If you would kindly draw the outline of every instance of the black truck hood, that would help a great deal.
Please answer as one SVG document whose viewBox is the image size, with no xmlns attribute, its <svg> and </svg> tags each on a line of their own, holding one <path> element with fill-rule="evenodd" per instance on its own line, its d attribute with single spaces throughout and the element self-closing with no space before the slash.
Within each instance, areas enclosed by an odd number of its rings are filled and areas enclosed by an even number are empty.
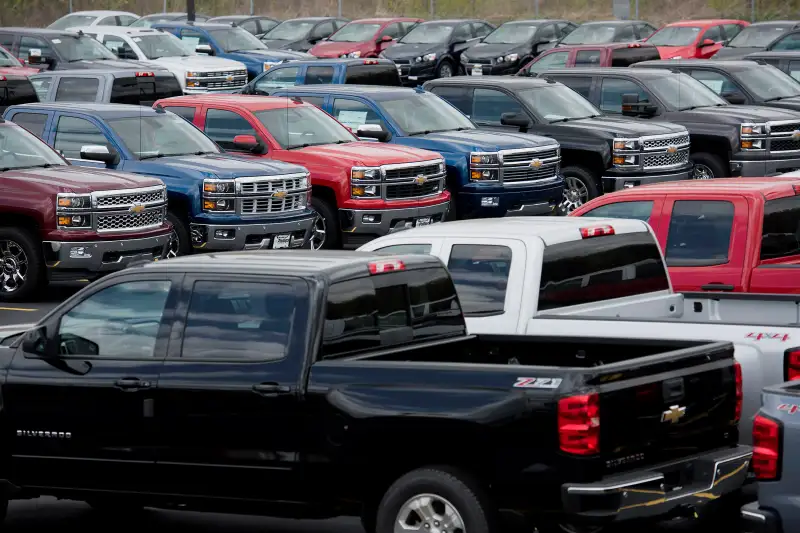
<svg viewBox="0 0 800 533">
<path fill-rule="evenodd" d="M 656 135 L 665 135 L 673 133 L 679 133 L 685 131 L 684 127 L 665 122 L 643 121 L 603 116 L 594 118 L 588 118 L 553 124 L 551 126 L 574 129 L 596 137 L 611 139 L 615 137 L 636 137 Z"/>
<path fill-rule="evenodd" d="M 679 112 L 669 113 L 663 118 L 670 120 L 706 123 L 712 123 L 732 125 L 736 125 L 746 122 L 787 121 L 800 121 L 800 112 L 773 107 L 759 106 L 730 105 L 715 107 L 707 107 Z"/>
<path fill-rule="evenodd" d="M 753 53 L 763 51 L 764 47 L 723 47 L 711 58 L 715 60 L 741 60 L 747 55 Z"/>
<path fill-rule="evenodd" d="M 149 71 L 154 71 L 153 65 L 137 61 L 127 60 L 77 60 L 79 61 L 69 62 L 63 61 L 59 62 L 59 66 L 58 70 L 81 70 L 90 69 L 107 70 L 130 69 L 139 69 Z M 155 70 L 164 70 L 160 68 L 155 68 Z"/>
<path fill-rule="evenodd" d="M 486 59 L 493 59 L 513 53 L 518 53 L 521 57 L 525 52 L 525 43 L 497 43 L 493 44 L 479 43 L 462 52 L 471 60 Z"/>
<path fill-rule="evenodd" d="M 442 43 L 431 43 L 411 44 L 398 43 L 384 50 L 383 54 L 386 58 L 394 60 L 397 59 L 406 60 L 411 59 L 431 53 L 437 53 L 441 52 L 444 46 Z"/>
</svg>

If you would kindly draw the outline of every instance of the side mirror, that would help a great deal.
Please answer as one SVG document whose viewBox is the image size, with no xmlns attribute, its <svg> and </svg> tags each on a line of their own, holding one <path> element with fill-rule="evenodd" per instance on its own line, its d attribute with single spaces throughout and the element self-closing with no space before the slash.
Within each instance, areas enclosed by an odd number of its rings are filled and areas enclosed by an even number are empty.
<svg viewBox="0 0 800 533">
<path fill-rule="evenodd" d="M 379 42 L 390 42 L 394 40 L 391 36 L 387 35 L 385 35 L 380 38 Z"/>
<path fill-rule="evenodd" d="M 59 347 L 58 355 L 78 355 L 95 356 L 99 354 L 99 345 L 93 341 L 71 334 L 59 335 L 58 343 Z"/>
<path fill-rule="evenodd" d="M 518 127 L 521 133 L 527 133 L 527 131 L 530 126 L 530 122 L 529 118 L 521 114 L 517 113 L 501 113 L 501 124 L 505 126 L 509 126 Z"/>
<path fill-rule="evenodd" d="M 645 102 L 644 103 L 640 102 L 638 94 L 634 93 L 622 94 L 622 114 L 625 116 L 637 117 L 638 116 L 652 116 L 657 112 L 658 108 Z"/>
<path fill-rule="evenodd" d="M 738 105 L 742 105 L 747 103 L 747 99 L 746 99 L 745 95 L 737 91 L 731 92 L 725 92 L 720 95 L 731 104 Z"/>
<path fill-rule="evenodd" d="M 138 60 L 136 53 L 131 50 L 123 49 L 118 47 L 117 54 L 118 58 L 125 60 Z"/>
<path fill-rule="evenodd" d="M 40 326 L 25 332 L 21 345 L 24 352 L 44 356 L 48 356 L 48 341 L 45 326 Z"/>
<path fill-rule="evenodd" d="M 358 126 L 356 133 L 358 137 L 370 139 L 374 139 L 380 142 L 388 142 L 391 138 L 391 133 L 386 130 L 381 126 L 376 124 L 366 124 Z"/>
<path fill-rule="evenodd" d="M 105 146 L 101 145 L 85 145 L 81 147 L 80 154 L 81 159 L 101 162 L 110 166 L 117 165 L 120 161 L 120 156 L 116 151 L 112 150 Z"/>
<path fill-rule="evenodd" d="M 701 48 L 715 45 L 717 43 L 716 42 L 710 39 L 705 39 L 700 43 L 699 47 Z"/>
<path fill-rule="evenodd" d="M 245 151 L 249 151 L 255 154 L 262 154 L 266 153 L 266 147 L 255 135 L 238 135 L 233 138 L 233 143 L 236 148 Z"/>
<path fill-rule="evenodd" d="M 31 65 L 49 65 L 53 60 L 41 55 L 41 50 L 37 49 L 31 49 L 28 55 L 27 62 Z"/>
<path fill-rule="evenodd" d="M 195 51 L 197 54 L 214 55 L 214 52 L 211 46 L 206 44 L 196 45 Z"/>
</svg>

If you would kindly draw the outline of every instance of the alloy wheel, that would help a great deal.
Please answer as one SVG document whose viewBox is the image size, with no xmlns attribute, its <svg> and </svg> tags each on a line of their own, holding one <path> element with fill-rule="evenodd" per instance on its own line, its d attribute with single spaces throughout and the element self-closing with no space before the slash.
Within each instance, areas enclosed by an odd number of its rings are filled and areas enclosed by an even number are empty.
<svg viewBox="0 0 800 533">
<path fill-rule="evenodd" d="M 422 533 L 466 533 L 464 521 L 461 515 L 454 505 L 441 496 L 426 493 L 417 495 L 409 499 L 400 509 L 395 520 L 394 533 L 406 533 L 410 531 L 418 531 Z"/>
<path fill-rule="evenodd" d="M 9 294 L 16 292 L 22 288 L 27 278 L 29 264 L 27 255 L 20 244 L 11 240 L 0 240 L 0 293 Z"/>
</svg>

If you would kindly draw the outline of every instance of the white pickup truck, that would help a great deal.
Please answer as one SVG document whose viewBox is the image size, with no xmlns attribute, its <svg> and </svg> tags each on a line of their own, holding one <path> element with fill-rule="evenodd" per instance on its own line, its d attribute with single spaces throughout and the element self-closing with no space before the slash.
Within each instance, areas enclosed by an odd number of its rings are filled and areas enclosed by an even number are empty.
<svg viewBox="0 0 800 533">
<path fill-rule="evenodd" d="M 761 295 L 730 293 L 673 293 L 661 251 L 648 225 L 637 220 L 549 217 L 517 217 L 441 223 L 387 235 L 362 246 L 359 250 L 395 253 L 429 253 L 437 256 L 448 266 L 456 286 L 471 334 L 522 334 L 546 337 L 730 341 L 735 345 L 735 356 L 742 366 L 744 399 L 739 441 L 750 445 L 752 418 L 760 407 L 761 388 L 800 376 L 800 295 Z"/>
</svg>

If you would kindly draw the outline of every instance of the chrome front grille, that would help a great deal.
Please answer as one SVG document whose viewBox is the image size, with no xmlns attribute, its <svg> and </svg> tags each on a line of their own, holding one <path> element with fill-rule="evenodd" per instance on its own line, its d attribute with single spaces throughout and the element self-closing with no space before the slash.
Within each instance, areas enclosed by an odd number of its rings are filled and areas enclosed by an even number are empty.
<svg viewBox="0 0 800 533">
<path fill-rule="evenodd" d="M 303 210 L 307 208 L 310 185 L 308 174 L 294 174 L 285 176 L 237 178 L 236 183 L 236 189 L 235 208 L 237 213 L 243 216 L 268 215 Z"/>
<path fill-rule="evenodd" d="M 225 71 L 203 72 L 199 72 L 197 78 L 213 78 L 217 77 L 238 76 L 247 76 L 247 70 L 236 70 L 234 71 Z"/>
<path fill-rule="evenodd" d="M 560 167 L 560 155 L 558 147 L 547 147 L 543 149 L 503 151 L 499 153 L 501 166 L 500 171 L 500 181 L 507 183 L 517 183 L 557 178 Z"/>
<path fill-rule="evenodd" d="M 243 195 L 273 193 L 277 191 L 281 191 L 305 190 L 307 187 L 307 178 L 300 176 L 298 177 L 291 177 L 285 178 L 281 177 L 273 178 L 268 177 L 260 178 L 249 178 L 237 180 L 239 193 Z M 305 179 L 306 186 L 303 184 Z"/>
<path fill-rule="evenodd" d="M 800 151 L 800 123 L 796 122 L 782 122 L 774 123 L 767 123 L 767 128 L 769 143 L 768 148 L 770 152 L 795 152 Z"/>
<path fill-rule="evenodd" d="M 425 176 L 427 177 L 439 174 L 439 168 L 438 163 L 429 165 L 408 167 L 388 168 L 384 171 L 384 177 L 387 181 L 391 181 L 407 179 L 413 179 L 419 176 Z"/>
<path fill-rule="evenodd" d="M 673 153 L 669 153 L 647 154 L 643 156 L 643 164 L 644 168 L 659 168 L 664 167 L 679 166 L 687 164 L 689 160 L 689 150 L 683 150 Z"/>
<path fill-rule="evenodd" d="M 773 152 L 779 152 L 800 151 L 800 140 L 796 141 L 789 138 L 786 139 L 772 139 L 770 142 L 770 150 Z"/>
<path fill-rule="evenodd" d="M 690 143 L 690 137 L 687 131 L 675 134 L 672 134 L 641 138 L 642 153 L 640 166 L 645 170 L 655 170 L 675 168 L 686 165 L 689 161 Z"/>
<path fill-rule="evenodd" d="M 147 207 L 149 206 L 162 204 L 167 201 L 167 194 L 165 185 L 139 189 L 131 189 L 116 191 L 108 191 L 96 192 L 92 194 L 92 203 L 94 208 L 101 209 L 112 209 L 129 208 L 139 204 Z"/>
<path fill-rule="evenodd" d="M 408 164 L 385 165 L 381 167 L 381 179 L 382 197 L 387 200 L 416 199 L 440 194 L 444 189 L 444 183 L 445 173 L 440 171 L 444 161 L 437 160 Z"/>
<path fill-rule="evenodd" d="M 502 161 L 503 167 L 510 164 L 529 163 L 535 159 L 545 160 L 559 157 L 558 148 L 554 147 L 543 150 L 518 150 L 501 152 L 502 156 Z"/>
<path fill-rule="evenodd" d="M 303 192 L 286 196 L 280 199 L 267 197 L 238 199 L 238 211 L 241 215 L 273 214 L 296 210 L 304 209 L 306 205 L 305 197 L 307 192 Z"/>
<path fill-rule="evenodd" d="M 654 138 L 642 138 L 642 148 L 646 151 L 662 149 L 666 149 L 670 146 L 676 146 L 676 147 L 690 144 L 690 138 L 687 132 L 679 135 Z"/>
<path fill-rule="evenodd" d="M 791 134 L 796 131 L 800 130 L 800 123 L 770 123 L 769 131 L 771 135 L 784 133 L 785 134 Z"/>
<path fill-rule="evenodd" d="M 98 233 L 137 231 L 157 228 L 163 224 L 166 216 L 166 208 L 162 207 L 158 207 L 145 210 L 139 213 L 105 213 L 96 215 L 96 229 Z"/>
</svg>

